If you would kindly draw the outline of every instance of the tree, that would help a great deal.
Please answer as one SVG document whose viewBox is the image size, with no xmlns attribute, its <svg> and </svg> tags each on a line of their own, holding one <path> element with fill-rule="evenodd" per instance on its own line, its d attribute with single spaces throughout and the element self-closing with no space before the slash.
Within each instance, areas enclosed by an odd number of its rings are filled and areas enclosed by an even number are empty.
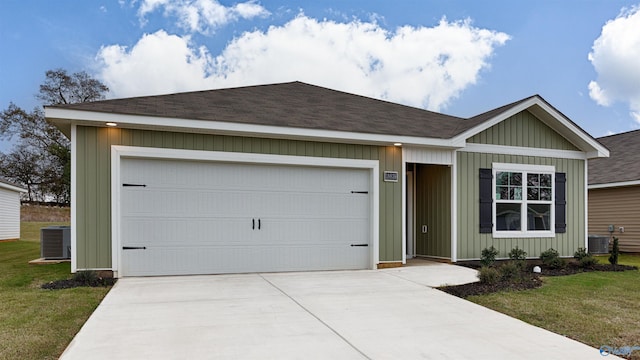
<svg viewBox="0 0 640 360">
<path fill-rule="evenodd" d="M 28 188 L 28 201 L 54 200 L 59 203 L 70 203 L 70 147 L 69 140 L 53 125 L 46 120 L 42 108 L 34 108 L 30 113 L 11 102 L 8 107 L 0 113 L 0 138 L 10 139 L 16 136 L 20 139 L 9 154 L 0 154 L 0 175 L 14 182 L 22 184 Z M 44 105 L 56 105 L 95 101 L 104 99 L 108 88 L 99 81 L 93 78 L 84 71 L 70 74 L 65 69 L 55 69 L 45 72 L 45 81 L 40 87 L 36 98 L 42 101 Z"/>
</svg>

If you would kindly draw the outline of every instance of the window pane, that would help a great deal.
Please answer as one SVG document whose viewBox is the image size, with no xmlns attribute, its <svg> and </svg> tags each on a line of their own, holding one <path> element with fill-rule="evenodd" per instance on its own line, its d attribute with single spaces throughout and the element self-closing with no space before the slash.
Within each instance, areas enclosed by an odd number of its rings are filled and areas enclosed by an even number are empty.
<svg viewBox="0 0 640 360">
<path fill-rule="evenodd" d="M 509 199 L 509 188 L 506 186 L 498 186 L 496 192 L 496 199 L 498 200 L 502 199 L 505 200 Z"/>
<path fill-rule="evenodd" d="M 527 199 L 530 200 L 539 200 L 539 189 L 535 187 L 529 187 L 527 190 Z"/>
<path fill-rule="evenodd" d="M 522 174 L 520 173 L 510 173 L 510 185 L 522 186 Z"/>
<path fill-rule="evenodd" d="M 508 183 L 509 173 L 505 172 L 497 172 L 496 175 L 496 185 L 508 185 Z"/>
<path fill-rule="evenodd" d="M 540 200 L 552 201 L 551 193 L 551 189 L 549 188 L 543 188 L 541 189 L 540 190 Z"/>
<path fill-rule="evenodd" d="M 549 189 L 552 185 L 551 178 L 551 174 L 541 174 L 540 177 L 540 186 L 545 187 L 549 187 Z"/>
<path fill-rule="evenodd" d="M 528 186 L 538 186 L 539 184 L 539 175 L 537 174 L 528 174 L 527 177 L 527 182 Z"/>
<path fill-rule="evenodd" d="M 527 226 L 528 230 L 550 230 L 550 205 L 546 204 L 529 204 L 527 212 Z"/>
<path fill-rule="evenodd" d="M 521 208 L 520 204 L 512 204 L 496 203 L 496 230 L 500 231 L 511 230 L 521 230 Z"/>
<path fill-rule="evenodd" d="M 522 200 L 522 188 L 520 187 L 515 187 L 510 189 L 510 195 L 509 199 L 512 200 Z"/>
</svg>

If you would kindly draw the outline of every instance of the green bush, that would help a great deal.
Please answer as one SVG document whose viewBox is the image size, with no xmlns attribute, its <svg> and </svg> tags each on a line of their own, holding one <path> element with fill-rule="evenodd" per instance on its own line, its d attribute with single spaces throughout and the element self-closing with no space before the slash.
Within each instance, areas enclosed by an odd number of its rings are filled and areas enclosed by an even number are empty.
<svg viewBox="0 0 640 360">
<path fill-rule="evenodd" d="M 585 268 L 591 267 L 597 264 L 598 263 L 598 259 L 590 255 L 580 258 L 579 261 L 579 263 L 580 267 Z"/>
<path fill-rule="evenodd" d="M 520 268 L 520 270 L 524 271 L 526 269 L 527 265 L 526 259 L 527 255 L 527 252 L 517 246 L 515 248 L 510 251 L 508 255 L 510 259 L 514 261 L 516 266 Z"/>
<path fill-rule="evenodd" d="M 482 265 L 487 267 L 492 265 L 495 261 L 495 259 L 498 254 L 498 250 L 493 246 L 492 246 L 488 248 L 484 248 L 481 253 L 481 260 L 480 260 Z"/>
<path fill-rule="evenodd" d="M 72 280 L 73 280 L 88 286 L 93 286 L 91 285 L 97 284 L 100 279 L 98 276 L 97 272 L 92 270 L 88 270 L 84 271 L 79 271 L 74 274 L 73 273 Z"/>
<path fill-rule="evenodd" d="M 566 261 L 560 257 L 558 252 L 555 249 L 551 248 L 541 253 L 540 258 L 543 264 L 548 267 L 554 269 L 558 268 L 562 268 L 566 266 Z"/>
<path fill-rule="evenodd" d="M 477 276 L 480 282 L 480 283 L 487 284 L 493 284 L 497 283 L 500 278 L 500 275 L 498 271 L 494 268 L 486 266 L 484 266 L 479 269 Z"/>
<path fill-rule="evenodd" d="M 613 242 L 612 249 L 610 253 L 611 254 L 608 260 L 609 260 L 610 264 L 614 265 L 614 266 L 618 264 L 619 250 L 619 242 L 617 237 L 613 237 Z"/>
<path fill-rule="evenodd" d="M 511 260 L 516 260 L 521 261 L 526 260 L 527 252 L 522 249 L 520 249 L 517 245 L 515 248 L 510 251 L 508 255 Z"/>
<path fill-rule="evenodd" d="M 519 261 L 512 261 L 505 263 L 498 268 L 502 280 L 512 282 L 519 282 L 522 278 L 522 266 Z"/>
<path fill-rule="evenodd" d="M 575 253 L 574 254 L 574 258 L 579 259 L 577 260 L 582 260 L 583 258 L 591 256 L 592 255 L 588 252 L 587 252 L 585 248 L 579 247 Z"/>
</svg>

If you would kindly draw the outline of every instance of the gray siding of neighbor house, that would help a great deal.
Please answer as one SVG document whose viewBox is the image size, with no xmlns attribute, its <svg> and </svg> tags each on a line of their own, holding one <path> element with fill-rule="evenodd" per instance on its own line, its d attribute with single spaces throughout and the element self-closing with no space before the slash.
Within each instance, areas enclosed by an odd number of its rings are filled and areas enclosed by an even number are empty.
<svg viewBox="0 0 640 360">
<path fill-rule="evenodd" d="M 379 251 L 380 261 L 402 261 L 401 185 L 403 181 L 401 148 L 286 140 L 185 133 L 77 126 L 76 135 L 76 203 L 77 269 L 111 268 L 111 167 L 110 150 L 112 145 L 118 145 L 197 150 L 238 152 L 268 154 L 379 160 L 381 171 L 397 171 L 400 177 L 399 182 L 382 182 L 382 174 L 379 175 L 380 234 Z"/>
<path fill-rule="evenodd" d="M 415 214 L 416 254 L 420 255 L 447 258 L 451 258 L 451 167 L 441 165 L 428 165 L 416 164 L 416 197 Z M 427 225 L 428 233 L 422 233 L 422 225 Z"/>
<path fill-rule="evenodd" d="M 499 250 L 499 257 L 507 257 L 508 252 L 516 246 L 526 251 L 529 257 L 538 257 L 542 251 L 552 248 L 556 249 L 563 256 L 572 256 L 576 249 L 585 246 L 585 160 L 579 160 L 529 156 L 504 155 L 464 152 L 457 152 L 457 167 L 458 237 L 457 260 L 472 259 L 479 259 L 482 249 L 493 246 Z M 494 162 L 555 166 L 555 172 L 566 172 L 566 217 L 567 231 L 550 238 L 493 238 L 491 233 L 480 234 L 479 229 L 479 168 L 491 168 Z"/>
<path fill-rule="evenodd" d="M 467 142 L 474 143 L 538 148 L 579 151 L 576 147 L 563 137 L 548 126 L 540 121 L 528 111 L 523 111 L 476 135 L 468 139 Z"/>
</svg>

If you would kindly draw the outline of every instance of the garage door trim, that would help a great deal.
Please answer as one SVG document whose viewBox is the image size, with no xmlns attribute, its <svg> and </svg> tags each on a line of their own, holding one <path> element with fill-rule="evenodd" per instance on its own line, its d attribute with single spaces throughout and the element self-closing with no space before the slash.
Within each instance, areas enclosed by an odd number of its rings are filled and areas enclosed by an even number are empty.
<svg viewBox="0 0 640 360">
<path fill-rule="evenodd" d="M 372 246 L 370 254 L 371 269 L 375 269 L 379 261 L 379 185 L 378 181 L 379 167 L 379 160 L 371 160 L 332 158 L 280 155 L 228 152 L 154 148 L 112 145 L 111 150 L 111 206 L 112 258 L 112 270 L 115 277 L 121 276 L 118 270 L 122 269 L 121 208 L 121 185 L 121 158 L 138 158 L 222 162 L 252 164 L 267 164 L 297 166 L 308 166 L 369 169 L 372 193 L 372 200 L 370 214 L 370 233 L 372 237 Z"/>
</svg>

